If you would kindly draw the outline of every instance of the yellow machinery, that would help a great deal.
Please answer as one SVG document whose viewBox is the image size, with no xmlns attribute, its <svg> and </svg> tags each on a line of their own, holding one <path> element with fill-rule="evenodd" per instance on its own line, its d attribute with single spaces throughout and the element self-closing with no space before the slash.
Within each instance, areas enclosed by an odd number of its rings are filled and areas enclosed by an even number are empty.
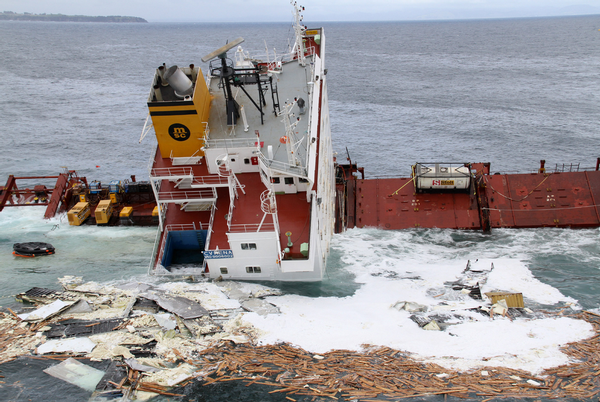
<svg viewBox="0 0 600 402">
<path fill-rule="evenodd" d="M 120 222 L 121 225 L 129 225 L 133 224 L 133 222 L 131 218 L 132 217 L 133 209 L 131 206 L 125 206 L 127 207 L 123 207 L 119 214 Z"/>
<path fill-rule="evenodd" d="M 91 214 L 88 202 L 78 202 L 68 213 L 68 220 L 70 225 L 77 226 L 81 225 Z"/>
<path fill-rule="evenodd" d="M 95 213 L 96 222 L 98 225 L 103 224 L 108 224 L 111 217 L 113 208 L 111 200 L 101 200 L 96 208 Z"/>
<path fill-rule="evenodd" d="M 162 158 L 204 156 L 204 152 L 200 149 L 204 144 L 204 138 L 210 111 L 211 98 L 200 68 L 192 65 L 188 67 L 181 67 L 173 66 L 169 68 L 162 66 L 157 70 L 148 102 L 149 111 L 161 154 Z"/>
<path fill-rule="evenodd" d="M 130 217 L 132 215 L 133 209 L 132 207 L 128 206 L 129 207 L 124 207 L 121 211 L 119 216 L 122 218 L 126 217 Z"/>
</svg>

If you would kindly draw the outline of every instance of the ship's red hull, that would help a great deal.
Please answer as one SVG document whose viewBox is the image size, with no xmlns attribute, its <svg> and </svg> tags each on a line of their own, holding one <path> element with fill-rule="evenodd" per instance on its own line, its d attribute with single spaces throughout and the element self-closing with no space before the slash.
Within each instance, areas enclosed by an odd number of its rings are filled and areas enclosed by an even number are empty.
<svg viewBox="0 0 600 402">
<path fill-rule="evenodd" d="M 412 178 L 359 179 L 354 177 L 342 183 L 338 181 L 338 196 L 342 196 L 346 201 L 344 216 L 337 216 L 351 227 L 376 227 L 384 229 L 435 228 L 488 230 L 492 228 L 522 228 L 555 227 L 586 228 L 600 226 L 600 213 L 597 202 L 600 198 L 600 171 L 550 172 L 543 171 L 529 174 L 489 174 L 489 165 L 478 164 L 472 166 L 476 179 L 468 191 L 458 192 L 417 192 Z"/>
</svg>

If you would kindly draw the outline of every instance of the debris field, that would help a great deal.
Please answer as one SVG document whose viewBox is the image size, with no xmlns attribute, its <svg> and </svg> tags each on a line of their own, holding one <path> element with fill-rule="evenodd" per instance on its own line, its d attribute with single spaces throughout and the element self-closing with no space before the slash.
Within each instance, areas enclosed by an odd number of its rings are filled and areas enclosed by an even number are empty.
<svg viewBox="0 0 600 402">
<path fill-rule="evenodd" d="M 593 327 L 596 335 L 583 341 L 566 345 L 561 349 L 571 359 L 569 364 L 545 370 L 534 375 L 526 371 L 497 367 L 462 372 L 415 360 L 407 352 L 364 344 L 362 351 L 336 350 L 318 355 L 286 343 L 265 346 L 257 344 L 257 330 L 242 320 L 244 310 L 269 315 L 278 309 L 262 298 L 277 292 L 267 290 L 242 297 L 234 284 L 220 283 L 225 298 L 200 289 L 183 290 L 175 285 L 160 288 L 145 284 L 119 288 L 81 282 L 74 278 L 62 278 L 64 291 L 34 288 L 18 296 L 19 300 L 36 305 L 25 312 L 8 311 L 0 313 L 0 376 L 2 364 L 20 357 L 56 360 L 57 364 L 45 373 L 67 381 L 71 372 L 80 376 L 97 376 L 91 390 L 95 396 L 120 396 L 133 399 L 155 395 L 183 398 L 189 385 L 211 388 L 211 384 L 236 381 L 247 386 L 258 384 L 272 388 L 269 392 L 290 401 L 330 400 L 377 401 L 440 395 L 488 401 L 509 398 L 570 399 L 591 400 L 600 394 L 600 315 L 587 311 L 573 313 L 570 317 L 588 321 Z M 113 361 L 109 369 L 98 374 L 79 361 L 84 359 Z M 236 299 L 236 303 L 227 304 L 227 297 Z M 549 316 L 563 313 L 541 312 Z"/>
</svg>

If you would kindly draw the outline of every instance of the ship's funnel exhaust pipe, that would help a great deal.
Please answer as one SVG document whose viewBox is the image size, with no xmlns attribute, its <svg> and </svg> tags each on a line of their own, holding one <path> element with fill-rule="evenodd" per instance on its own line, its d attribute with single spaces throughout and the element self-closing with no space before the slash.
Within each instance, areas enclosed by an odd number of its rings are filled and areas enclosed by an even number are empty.
<svg viewBox="0 0 600 402">
<path fill-rule="evenodd" d="M 163 100 L 161 90 L 160 91 L 161 85 L 158 84 L 154 86 L 155 96 L 157 101 L 162 102 Z"/>
<path fill-rule="evenodd" d="M 182 99 L 186 97 L 191 95 L 193 91 L 193 86 L 192 81 L 177 67 L 179 66 L 174 65 L 169 68 L 164 74 L 164 78 L 175 91 L 175 95 Z"/>
</svg>

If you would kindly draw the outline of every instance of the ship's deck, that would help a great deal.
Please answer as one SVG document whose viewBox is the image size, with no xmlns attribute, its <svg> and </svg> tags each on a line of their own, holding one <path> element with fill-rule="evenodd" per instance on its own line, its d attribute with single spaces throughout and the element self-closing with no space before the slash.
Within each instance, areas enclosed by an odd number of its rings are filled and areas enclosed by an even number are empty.
<svg viewBox="0 0 600 402">
<path fill-rule="evenodd" d="M 280 242 L 283 249 L 288 241 L 285 232 L 292 232 L 291 239 L 295 246 L 291 248 L 290 257 L 299 257 L 299 245 L 309 241 L 309 232 L 310 204 L 306 199 L 306 192 L 292 194 L 277 194 L 276 199 L 280 229 Z M 260 196 L 266 189 L 258 173 L 244 173 L 236 175 L 246 194 L 239 189 L 231 219 L 232 228 L 237 231 L 249 231 L 256 230 L 264 215 L 261 207 Z M 218 187 L 217 191 L 216 210 L 209 248 L 229 249 L 227 234 L 228 229 L 226 216 L 229 212 L 229 192 L 228 187 Z M 210 222 L 211 211 L 182 211 L 179 204 L 172 203 L 167 209 L 165 220 L 169 225 L 188 225 L 194 223 L 197 229 L 207 229 Z M 180 166 L 173 166 L 170 158 L 162 158 L 157 148 L 154 163 L 154 169 L 180 169 Z M 210 176 L 206 164 L 203 160 L 200 164 L 185 166 L 193 170 L 194 177 L 198 178 Z M 164 193 L 187 190 L 175 190 L 176 183 L 164 179 L 161 184 L 160 193 Z M 273 219 L 270 215 L 265 218 L 262 230 L 268 230 L 268 223 L 272 229 Z M 212 174 L 213 178 L 219 177 Z"/>
<path fill-rule="evenodd" d="M 483 229 L 479 209 L 489 211 L 489 224 L 491 228 L 571 227 L 575 228 L 596 227 L 600 226 L 600 213 L 598 205 L 600 198 L 600 171 L 569 172 L 483 175 L 484 184 L 481 197 L 487 200 L 487 206 L 479 204 L 476 195 L 472 192 L 416 192 L 413 181 L 409 178 L 356 180 L 356 208 L 350 207 L 347 218 L 349 223 L 354 222 L 357 227 L 378 227 L 384 229 L 431 228 L 468 229 Z"/>
<path fill-rule="evenodd" d="M 224 91 L 220 84 L 220 77 L 212 77 L 209 88 L 212 98 L 209 125 L 210 132 L 209 139 L 219 141 L 227 140 L 229 147 L 235 146 L 235 140 L 256 140 L 256 132 L 259 133 L 262 153 L 270 159 L 267 149 L 271 144 L 273 153 L 273 161 L 288 163 L 288 156 L 285 143 L 281 139 L 287 135 L 283 121 L 284 116 L 275 116 L 271 91 L 266 74 L 261 76 L 263 80 L 261 85 L 266 89 L 264 93 L 266 105 L 262 107 L 264 114 L 262 122 L 260 112 L 241 88 L 232 87 L 232 92 L 235 100 L 244 111 L 248 127 L 245 127 L 243 118 L 240 116 L 235 126 L 227 126 L 227 120 Z M 279 98 L 279 110 L 283 111 L 286 102 L 293 103 L 295 98 L 304 100 L 306 113 L 301 115 L 298 105 L 293 107 L 291 112 L 295 115 L 289 120 L 298 124 L 293 131 L 296 139 L 300 144 L 295 154 L 302 166 L 306 167 L 306 158 L 307 138 L 309 119 L 309 93 L 312 89 L 312 82 L 310 84 L 312 56 L 307 58 L 305 67 L 301 66 L 296 60 L 288 62 L 282 64 L 281 71 L 270 73 Z M 259 99 L 258 86 L 254 84 L 247 84 L 243 87 L 257 104 Z M 207 146 L 215 146 L 210 140 Z"/>
</svg>

